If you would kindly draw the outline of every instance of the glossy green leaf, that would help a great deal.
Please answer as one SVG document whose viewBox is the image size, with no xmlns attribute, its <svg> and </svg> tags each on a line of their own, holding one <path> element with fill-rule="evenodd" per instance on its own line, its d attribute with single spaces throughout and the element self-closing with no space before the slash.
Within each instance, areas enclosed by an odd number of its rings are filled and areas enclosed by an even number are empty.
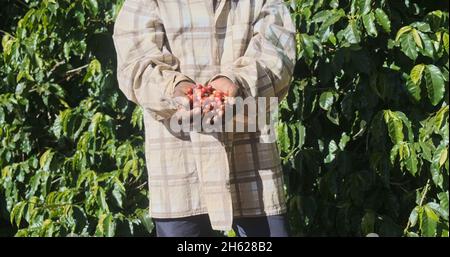
<svg viewBox="0 0 450 257">
<path fill-rule="evenodd" d="M 435 221 L 439 221 L 440 218 L 448 220 L 449 210 L 443 207 L 439 204 L 435 202 L 430 202 L 425 205 L 428 207 L 432 210 L 433 210 L 433 214 L 435 215 L 434 219 Z"/>
<path fill-rule="evenodd" d="M 443 33 L 443 38 L 442 38 L 445 51 L 446 51 L 448 55 L 449 53 L 449 34 L 450 33 L 447 32 Z"/>
<path fill-rule="evenodd" d="M 411 25 L 410 26 L 415 28 L 422 32 L 423 32 L 427 33 L 431 31 L 430 25 L 428 23 L 419 21 L 418 21 L 411 23 Z"/>
<path fill-rule="evenodd" d="M 416 225 L 418 218 L 418 211 L 419 213 L 418 209 L 422 207 L 416 206 L 411 212 L 409 218 L 410 225 L 413 227 Z"/>
<path fill-rule="evenodd" d="M 422 232 L 424 236 L 431 237 L 435 236 L 436 233 L 437 223 L 434 219 L 434 213 L 430 208 L 425 206 L 424 209 L 424 211 L 420 218 L 421 218 L 421 223 L 420 227 Z"/>
<path fill-rule="evenodd" d="M 147 211 L 144 211 L 140 219 L 146 229 L 148 233 L 150 233 L 152 232 L 154 228 L 154 224 L 152 220 Z"/>
<path fill-rule="evenodd" d="M 384 31 L 389 33 L 391 30 L 391 22 L 389 18 L 385 12 L 382 9 L 378 8 L 375 11 L 375 15 L 377 23 L 382 27 Z"/>
<path fill-rule="evenodd" d="M 414 83 L 411 79 L 406 81 L 406 87 L 408 91 L 412 97 L 416 102 L 420 101 L 421 97 L 421 87 L 420 83 Z"/>
<path fill-rule="evenodd" d="M 411 32 L 413 38 L 416 44 L 419 48 L 423 48 L 422 40 L 417 30 L 416 29 L 412 29 Z"/>
<path fill-rule="evenodd" d="M 398 117 L 396 113 L 389 110 L 384 111 L 384 119 L 388 129 L 389 137 L 390 137 L 393 144 L 396 144 L 403 141 L 404 139 L 403 128 L 403 124 L 399 117 Z"/>
<path fill-rule="evenodd" d="M 431 219 L 434 222 L 438 222 L 439 220 L 439 218 L 430 206 L 428 204 L 424 206 L 424 208 L 427 218 Z"/>
<path fill-rule="evenodd" d="M 345 16 L 345 12 L 341 9 L 338 10 L 332 11 L 331 11 L 329 15 L 325 17 L 325 19 L 321 26 L 320 27 L 318 33 L 319 35 L 324 34 L 326 30 L 330 28 L 330 26 L 331 26 L 340 20 L 341 18 Z"/>
<path fill-rule="evenodd" d="M 107 237 L 112 237 L 115 235 L 116 225 L 115 221 L 111 213 L 110 213 L 108 214 L 107 214 L 103 221 L 103 227 L 104 235 Z"/>
<path fill-rule="evenodd" d="M 375 16 L 373 12 L 370 12 L 370 13 L 363 15 L 362 20 L 363 20 L 363 24 L 368 34 L 373 37 L 377 37 L 378 33 L 375 24 Z"/>
<path fill-rule="evenodd" d="M 437 148 L 433 154 L 433 158 L 430 167 L 430 171 L 432 180 L 435 185 L 441 188 L 443 188 L 444 179 L 443 177 L 443 173 L 441 172 L 441 168 L 439 164 L 439 161 L 442 157 L 443 153 L 445 153 L 446 148 L 442 145 Z"/>
<path fill-rule="evenodd" d="M 407 34 L 400 38 L 401 48 L 401 49 L 405 55 L 409 57 L 410 59 L 414 60 L 418 57 L 418 53 L 416 44 L 412 35 L 413 34 Z"/>
<path fill-rule="evenodd" d="M 431 58 L 434 58 L 435 48 L 433 41 L 426 33 L 423 33 L 419 31 L 417 31 L 417 34 L 419 34 L 420 38 L 421 39 L 423 43 L 423 47 L 421 50 L 421 52 L 422 54 Z"/>
<path fill-rule="evenodd" d="M 415 149 L 410 147 L 409 149 L 410 153 L 406 160 L 406 165 L 405 165 L 408 171 L 414 176 L 416 175 L 419 169 L 418 164 L 419 166 L 419 163 Z"/>
<path fill-rule="evenodd" d="M 90 10 L 92 11 L 95 16 L 97 14 L 99 10 L 97 9 L 99 8 L 97 0 L 88 0 L 87 2 Z"/>
<path fill-rule="evenodd" d="M 49 171 L 50 165 L 52 160 L 55 153 L 55 152 L 52 151 L 52 149 L 48 149 L 48 150 L 44 152 L 41 156 L 39 161 L 40 165 L 41 168 L 45 171 Z"/>
<path fill-rule="evenodd" d="M 413 83 L 416 84 L 420 84 L 423 74 L 423 72 L 426 66 L 423 64 L 417 64 L 419 65 L 414 66 L 410 73 L 410 77 Z"/>
<path fill-rule="evenodd" d="M 355 21 L 351 21 L 350 22 L 344 31 L 344 36 L 349 43 L 353 44 L 357 44 L 361 41 L 361 37 L 360 32 Z"/>
<path fill-rule="evenodd" d="M 358 6 L 360 14 L 363 15 L 367 14 L 371 9 L 372 0 L 358 0 Z"/>
<path fill-rule="evenodd" d="M 323 92 L 320 97 L 319 102 L 320 107 L 325 110 L 329 110 L 333 104 L 334 100 L 334 96 L 332 92 L 328 91 L 324 92 Z"/>
<path fill-rule="evenodd" d="M 405 26 L 401 28 L 400 28 L 397 33 L 396 36 L 395 41 L 398 41 L 402 35 L 412 30 L 412 27 L 410 26 Z"/>
<path fill-rule="evenodd" d="M 442 99 L 444 97 L 445 89 L 445 84 L 443 75 L 441 71 L 437 66 L 430 64 L 426 66 L 425 73 L 426 88 L 427 88 L 428 97 L 430 101 L 433 105 L 437 105 Z"/>
</svg>

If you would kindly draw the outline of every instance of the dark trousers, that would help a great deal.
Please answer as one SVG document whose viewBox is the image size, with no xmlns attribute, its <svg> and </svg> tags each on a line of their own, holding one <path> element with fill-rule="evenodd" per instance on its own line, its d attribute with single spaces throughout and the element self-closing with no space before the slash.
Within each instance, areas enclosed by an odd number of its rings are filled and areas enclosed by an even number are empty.
<svg viewBox="0 0 450 257">
<path fill-rule="evenodd" d="M 163 219 L 154 219 L 157 237 L 209 237 L 214 236 L 214 231 L 213 231 L 207 214 L 199 215 L 181 218 Z M 273 216 L 234 218 L 233 229 L 239 237 L 288 237 L 287 226 L 287 220 L 285 215 L 271 215 Z"/>
</svg>

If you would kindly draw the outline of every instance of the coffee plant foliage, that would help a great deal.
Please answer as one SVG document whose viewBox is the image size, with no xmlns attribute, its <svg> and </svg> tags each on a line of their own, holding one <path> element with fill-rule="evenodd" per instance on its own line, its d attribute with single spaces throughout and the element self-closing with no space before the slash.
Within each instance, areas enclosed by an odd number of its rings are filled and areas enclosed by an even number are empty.
<svg viewBox="0 0 450 257">
<path fill-rule="evenodd" d="M 298 60 L 289 94 L 280 105 L 279 121 L 276 128 L 285 177 L 290 229 L 294 236 L 362 236 L 373 232 L 383 236 L 448 236 L 448 88 L 449 50 L 448 9 L 446 1 L 380 0 L 291 0 L 286 2 L 297 25 Z M 0 31 L 2 40 L 0 54 L 0 236 L 134 236 L 153 235 L 153 224 L 148 214 L 148 196 L 145 164 L 142 110 L 126 99 L 117 87 L 115 51 L 112 40 L 113 25 L 124 0 L 2 0 Z"/>
<path fill-rule="evenodd" d="M 448 57 L 449 51 L 448 36 L 448 8 L 444 1 L 328 0 L 289 1 L 297 27 L 298 60 L 293 85 L 286 100 L 281 105 L 281 122 L 277 128 L 285 171 L 290 219 L 294 235 L 306 235 L 362 236 L 373 232 L 383 236 L 448 236 Z"/>
<path fill-rule="evenodd" d="M 2 125 L 0 129 L 0 165 L 1 169 L 0 186 L 0 230 L 2 234 L 22 236 L 63 236 L 74 234 L 83 236 L 92 235 L 100 236 L 145 235 L 152 231 L 152 223 L 147 211 L 148 205 L 146 177 L 143 148 L 142 117 L 140 109 L 129 103 L 117 89 L 115 74 L 115 52 L 111 36 L 114 21 L 123 1 L 91 0 L 53 0 L 37 1 L 29 0 L 17 7 L 24 13 L 13 32 L 2 26 L 4 33 L 2 40 L 2 57 L 0 61 L 0 121 Z"/>
</svg>

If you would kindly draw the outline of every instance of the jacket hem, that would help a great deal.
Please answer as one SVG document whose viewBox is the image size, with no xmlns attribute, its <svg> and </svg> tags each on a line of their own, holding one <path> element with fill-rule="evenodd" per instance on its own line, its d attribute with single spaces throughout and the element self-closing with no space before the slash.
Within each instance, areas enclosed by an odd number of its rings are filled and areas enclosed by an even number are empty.
<svg viewBox="0 0 450 257">
<path fill-rule="evenodd" d="M 205 207 L 201 209 L 198 209 L 190 211 L 184 212 L 171 212 L 170 214 L 166 213 L 154 213 L 150 212 L 150 216 L 153 218 L 162 219 L 169 219 L 180 218 L 198 215 L 207 214 L 208 214 L 208 212 Z M 233 218 L 250 217 L 254 217 L 271 216 L 276 215 L 285 214 L 287 211 L 286 207 L 280 207 L 280 208 L 268 210 L 264 210 L 258 213 L 246 214 L 245 213 L 241 214 L 237 213 L 233 215 Z"/>
</svg>

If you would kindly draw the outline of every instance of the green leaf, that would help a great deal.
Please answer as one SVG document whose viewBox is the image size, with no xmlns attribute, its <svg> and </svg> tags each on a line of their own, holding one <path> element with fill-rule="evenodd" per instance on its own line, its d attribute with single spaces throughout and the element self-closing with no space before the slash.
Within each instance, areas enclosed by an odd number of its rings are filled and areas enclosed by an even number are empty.
<svg viewBox="0 0 450 257">
<path fill-rule="evenodd" d="M 338 150 L 338 147 L 335 141 L 333 140 L 331 140 L 328 147 L 328 154 L 324 160 L 324 163 L 330 163 L 335 159 L 337 150 Z"/>
<path fill-rule="evenodd" d="M 105 211 L 109 211 L 109 209 L 108 205 L 106 201 L 106 196 L 103 188 L 99 188 L 98 192 L 97 201 L 100 208 Z"/>
<path fill-rule="evenodd" d="M 320 107 L 325 110 L 329 110 L 333 104 L 334 102 L 334 94 L 330 91 L 325 91 L 320 95 L 319 102 Z"/>
<path fill-rule="evenodd" d="M 320 27 L 317 33 L 318 35 L 322 35 L 321 37 L 323 37 L 323 35 L 330 26 L 331 26 L 337 22 L 343 17 L 345 16 L 345 14 L 344 10 L 340 9 L 339 10 L 335 10 L 331 11 L 329 16 L 326 16 L 324 21 Z"/>
<path fill-rule="evenodd" d="M 16 227 L 20 227 L 21 222 L 25 207 L 27 204 L 27 202 L 26 201 L 22 201 L 15 205 L 12 210 L 10 216 L 10 221 L 11 223 L 15 223 L 18 226 Z"/>
<path fill-rule="evenodd" d="M 403 141 L 404 140 L 403 127 L 403 123 L 399 118 L 396 113 L 393 112 L 389 110 L 385 110 L 384 113 L 384 119 L 387 126 L 389 135 L 393 144 L 397 144 Z"/>
<path fill-rule="evenodd" d="M 370 13 L 363 15 L 362 20 L 363 18 L 363 24 L 368 34 L 373 37 L 377 37 L 377 30 L 374 22 L 375 20 L 375 16 L 373 12 L 370 12 Z"/>
<path fill-rule="evenodd" d="M 103 227 L 104 235 L 107 237 L 112 237 L 115 235 L 116 225 L 115 221 L 111 213 L 109 213 L 104 219 L 103 223 Z"/>
<path fill-rule="evenodd" d="M 361 40 L 360 31 L 357 26 L 355 21 L 350 21 L 348 25 L 344 31 L 344 36 L 349 43 L 354 44 L 358 44 L 360 41 Z"/>
<path fill-rule="evenodd" d="M 385 31 L 389 33 L 391 30 L 391 21 L 390 21 L 388 16 L 387 15 L 382 9 L 378 8 L 375 11 L 375 15 L 377 22 L 383 29 Z"/>
<path fill-rule="evenodd" d="M 131 123 L 133 127 L 137 127 L 141 130 L 142 130 L 143 124 L 143 108 L 139 106 L 136 106 L 132 114 Z"/>
<path fill-rule="evenodd" d="M 432 158 L 432 152 L 431 154 L 432 145 L 430 143 L 426 142 L 419 142 L 420 148 L 421 146 L 422 153 L 422 157 L 426 160 L 430 162 L 431 162 Z"/>
<path fill-rule="evenodd" d="M 285 123 L 278 123 L 277 126 L 277 141 L 279 145 L 281 150 L 285 152 L 288 152 L 290 148 L 290 140 L 289 136 L 288 127 Z"/>
<path fill-rule="evenodd" d="M 432 64 L 430 64 L 426 66 L 425 73 L 425 78 L 428 96 L 428 97 L 430 101 L 433 105 L 437 105 L 442 99 L 444 97 L 445 89 L 445 84 L 443 75 L 440 69 L 436 66 Z"/>
<path fill-rule="evenodd" d="M 298 124 L 299 128 L 299 143 L 298 147 L 301 149 L 305 143 L 306 133 L 306 127 L 301 123 Z"/>
<path fill-rule="evenodd" d="M 444 148 L 441 153 L 441 155 L 439 159 L 439 167 L 442 167 L 446 161 L 448 157 L 448 153 L 447 148 Z"/>
<path fill-rule="evenodd" d="M 417 30 L 412 28 L 411 33 L 415 42 L 418 47 L 422 49 L 423 47 L 422 40 Z"/>
<path fill-rule="evenodd" d="M 351 140 L 350 136 L 347 135 L 346 132 L 343 132 L 340 139 L 339 143 L 339 147 L 341 151 L 344 151 L 345 147 L 350 140 Z"/>
<path fill-rule="evenodd" d="M 329 4 L 330 7 L 334 9 L 338 8 L 339 6 L 339 0 L 331 0 Z"/>
<path fill-rule="evenodd" d="M 312 37 L 306 34 L 300 34 L 299 36 L 301 44 L 300 45 L 300 53 L 302 53 L 303 52 L 305 57 L 309 58 L 307 59 L 313 58 L 315 54 L 314 50 L 313 39 Z"/>
<path fill-rule="evenodd" d="M 410 26 L 405 26 L 401 28 L 400 28 L 397 33 L 396 36 L 395 41 L 398 41 L 403 34 L 407 32 L 411 31 L 412 27 Z"/>
<path fill-rule="evenodd" d="M 41 236 L 50 237 L 53 235 L 54 228 L 54 224 L 52 220 L 51 219 L 47 219 L 43 222 L 42 227 Z"/>
<path fill-rule="evenodd" d="M 420 84 L 422 77 L 423 72 L 425 68 L 425 65 L 423 64 L 419 64 L 415 66 L 414 66 L 410 73 L 410 77 L 413 83 L 416 84 Z"/>
<path fill-rule="evenodd" d="M 437 195 L 440 202 L 440 208 L 441 208 L 446 211 L 447 211 L 447 217 L 444 216 L 446 215 L 443 215 L 445 219 L 446 218 L 448 220 L 449 201 L 449 198 L 448 191 L 446 192 L 442 192 L 438 194 Z"/>
<path fill-rule="evenodd" d="M 414 60 L 417 58 L 418 54 L 418 53 L 415 42 L 413 38 L 412 34 L 408 34 L 400 38 L 401 48 L 402 52 L 411 59 Z"/>
<path fill-rule="evenodd" d="M 423 43 L 423 47 L 421 48 L 421 52 L 422 54 L 431 58 L 435 58 L 434 57 L 435 48 L 433 42 L 428 35 L 419 31 L 416 31 L 419 35 Z"/>
<path fill-rule="evenodd" d="M 373 1 L 369 0 L 358 0 L 358 6 L 360 14 L 363 15 L 367 14 L 371 9 L 371 2 Z"/>
<path fill-rule="evenodd" d="M 425 22 L 413 22 L 415 23 L 411 23 L 410 26 L 415 28 L 422 32 L 431 32 L 431 29 L 429 24 Z"/>
<path fill-rule="evenodd" d="M 52 149 L 49 149 L 43 153 L 40 158 L 40 161 L 39 161 L 41 169 L 42 169 L 45 171 L 49 171 L 51 162 L 55 153 L 55 152 L 52 151 Z"/>
<path fill-rule="evenodd" d="M 88 6 L 91 11 L 94 15 L 97 15 L 98 11 L 98 4 L 97 0 L 88 0 Z"/>
<path fill-rule="evenodd" d="M 439 216 L 446 220 L 448 220 L 448 217 L 449 213 L 448 209 L 444 208 L 437 203 L 435 202 L 430 202 L 425 205 L 427 206 L 435 212 L 435 215 Z M 434 220 L 438 221 L 439 217 L 435 217 L 438 218 Z"/>
<path fill-rule="evenodd" d="M 438 222 L 439 220 L 439 218 L 430 206 L 428 204 L 424 206 L 424 209 L 427 216 L 429 218 L 435 222 Z"/>
<path fill-rule="evenodd" d="M 115 235 L 116 225 L 115 221 L 111 213 L 107 213 L 109 214 L 101 214 L 98 221 L 95 234 L 98 236 L 101 236 L 112 237 Z"/>
<path fill-rule="evenodd" d="M 436 234 L 437 222 L 431 217 L 429 215 L 433 216 L 434 213 L 429 207 L 425 206 L 424 205 L 424 209 L 425 211 L 421 213 L 420 218 L 421 221 L 420 228 L 422 232 L 423 236 L 432 237 L 434 237 Z M 430 213 L 430 209 L 432 213 L 433 212 L 433 214 Z M 426 213 L 425 214 L 425 215 L 422 214 Z M 428 208 L 428 212 L 427 210 Z"/>
<path fill-rule="evenodd" d="M 418 171 L 418 164 L 419 164 L 416 152 L 414 148 L 413 147 L 409 147 L 409 151 L 410 153 L 406 160 L 406 166 L 407 170 L 411 173 L 411 175 L 415 176 Z"/>
<path fill-rule="evenodd" d="M 418 211 L 420 207 L 418 206 L 416 206 L 411 212 L 409 217 L 409 221 L 412 228 L 413 227 L 416 225 L 418 218 Z"/>
<path fill-rule="evenodd" d="M 101 73 L 101 63 L 96 59 L 92 59 L 87 68 L 87 72 L 82 82 L 91 81 L 97 74 Z"/>
<path fill-rule="evenodd" d="M 416 102 L 420 101 L 421 97 L 421 90 L 420 83 L 417 84 L 412 81 L 412 79 L 410 79 L 406 81 L 406 87 L 408 91 L 412 97 Z"/>
<path fill-rule="evenodd" d="M 84 11 L 78 10 L 76 11 L 75 12 L 75 16 L 78 20 L 81 25 L 84 25 L 86 18 L 85 20 L 85 16 Z"/>
<path fill-rule="evenodd" d="M 390 161 L 392 165 L 394 165 L 397 158 L 399 154 L 400 145 L 399 144 L 395 144 L 397 145 L 394 145 L 390 152 Z"/>
<path fill-rule="evenodd" d="M 432 159 L 430 167 L 430 171 L 432 178 L 433 183 L 440 188 L 443 189 L 443 175 L 441 171 L 441 168 L 439 164 L 439 161 L 442 157 L 443 151 L 444 153 L 446 149 L 446 145 L 440 145 L 435 151 L 433 155 L 433 159 Z"/>
<path fill-rule="evenodd" d="M 112 192 L 112 194 L 118 205 L 118 206 L 122 208 L 123 206 L 123 198 L 125 194 L 125 189 L 120 180 L 116 179 L 115 178 L 114 188 Z"/>
<path fill-rule="evenodd" d="M 375 231 L 375 213 L 371 210 L 369 211 L 367 211 L 363 217 L 361 223 L 361 227 L 363 235 L 366 235 Z"/>
<path fill-rule="evenodd" d="M 444 49 L 447 53 L 448 55 L 449 53 L 449 33 L 445 32 L 446 33 L 443 33 L 442 39 L 443 41 Z"/>
<path fill-rule="evenodd" d="M 154 224 L 148 212 L 149 211 L 144 210 L 142 216 L 141 214 L 140 219 L 142 223 L 146 229 L 149 234 L 152 233 L 152 232 L 154 228 Z"/>
<path fill-rule="evenodd" d="M 314 23 L 319 23 L 323 22 L 329 18 L 332 14 L 333 12 L 329 10 L 323 10 L 318 12 L 311 18 L 311 22 Z"/>
</svg>

